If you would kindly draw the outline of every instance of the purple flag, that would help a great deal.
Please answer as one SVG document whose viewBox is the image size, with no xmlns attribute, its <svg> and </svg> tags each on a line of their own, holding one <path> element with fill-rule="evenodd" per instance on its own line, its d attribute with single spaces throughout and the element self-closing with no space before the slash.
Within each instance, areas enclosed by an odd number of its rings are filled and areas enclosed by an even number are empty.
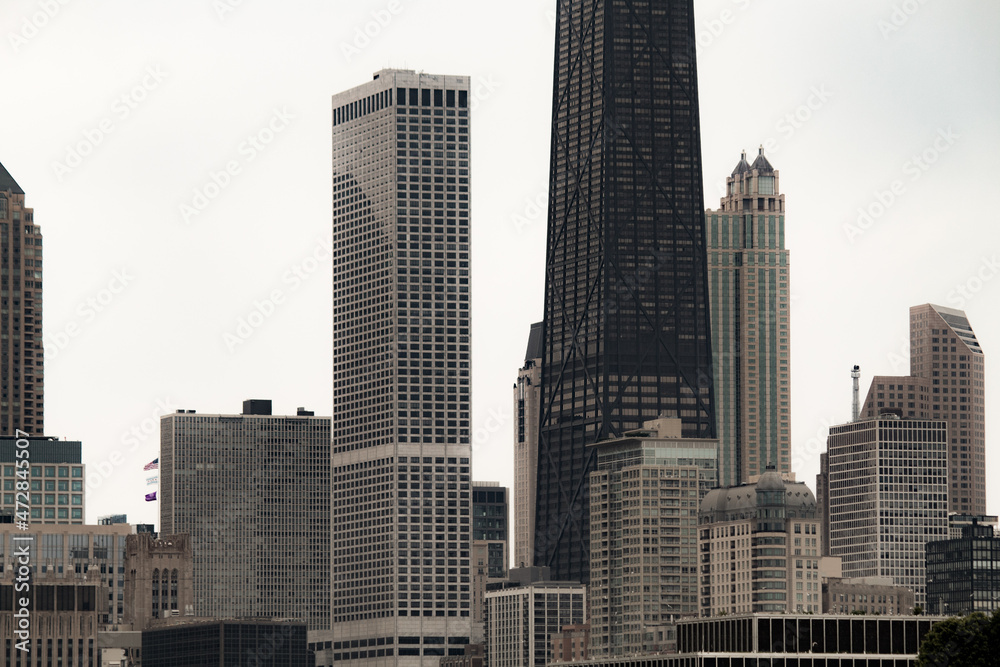
<svg viewBox="0 0 1000 667">
<path fill-rule="evenodd" d="M 156 499 L 157 494 L 154 490 L 154 492 L 146 494 L 145 495 L 145 500 L 148 501 L 155 501 Z"/>
</svg>

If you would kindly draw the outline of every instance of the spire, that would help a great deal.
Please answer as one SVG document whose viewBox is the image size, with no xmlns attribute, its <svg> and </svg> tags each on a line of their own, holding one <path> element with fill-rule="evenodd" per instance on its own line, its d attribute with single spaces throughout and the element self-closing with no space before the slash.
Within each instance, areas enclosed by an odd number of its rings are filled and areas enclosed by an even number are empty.
<svg viewBox="0 0 1000 667">
<path fill-rule="evenodd" d="M 2 164 L 0 162 L 0 192 L 2 192 L 10 190 L 13 194 L 17 194 L 21 195 L 25 194 L 21 188 Z"/>
<path fill-rule="evenodd" d="M 761 174 L 773 174 L 774 169 L 767 159 L 764 157 L 762 144 L 759 149 L 759 153 L 753 164 L 751 165 L 750 169 L 755 169 Z"/>
<path fill-rule="evenodd" d="M 731 176 L 736 176 L 744 173 L 750 171 L 751 168 L 749 164 L 746 159 L 746 152 L 742 150 L 740 161 L 732 172 Z"/>
</svg>

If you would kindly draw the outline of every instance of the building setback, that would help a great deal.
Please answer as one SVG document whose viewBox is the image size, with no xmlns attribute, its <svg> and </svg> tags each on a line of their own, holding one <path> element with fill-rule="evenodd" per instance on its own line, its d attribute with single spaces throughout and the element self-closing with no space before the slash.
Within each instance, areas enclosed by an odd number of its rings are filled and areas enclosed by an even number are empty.
<svg viewBox="0 0 1000 667">
<path fill-rule="evenodd" d="M 661 651 L 673 640 L 672 621 L 681 616 L 698 616 L 699 608 L 698 512 L 701 499 L 718 484 L 718 441 L 682 437 L 682 422 L 674 417 L 648 421 L 642 429 L 627 432 L 624 438 L 597 443 L 597 469 L 591 473 L 590 655 L 599 657 Z"/>
<path fill-rule="evenodd" d="M 500 486 L 498 482 L 473 482 L 472 493 L 472 619 L 473 629 L 471 637 L 474 643 L 481 644 L 483 640 L 484 625 L 483 612 L 484 595 L 488 584 L 503 581 L 507 575 L 509 554 L 508 546 L 509 540 L 509 513 L 508 488 Z"/>
<path fill-rule="evenodd" d="M 513 409 L 516 422 L 514 436 L 514 524 L 515 528 L 514 561 L 515 568 L 533 565 L 535 555 L 534 544 L 535 525 L 536 487 L 538 468 L 538 440 L 540 400 L 542 323 L 531 324 L 524 365 L 518 372 L 517 381 L 513 388 L 514 400 Z"/>
<path fill-rule="evenodd" d="M 780 193 L 778 171 L 774 170 L 761 150 L 752 164 L 747 163 L 745 151 L 726 183 L 726 195 L 721 198 L 720 209 L 706 211 L 708 258 L 708 278 L 712 331 L 716 411 L 720 449 L 719 464 L 720 486 L 739 485 L 764 472 L 766 464 L 773 463 L 780 474 L 790 472 L 790 399 L 789 252 L 785 247 L 784 195 Z"/>
<path fill-rule="evenodd" d="M 330 420 L 299 408 L 296 416 L 272 416 L 270 401 L 245 401 L 242 415 L 201 414 L 182 410 L 160 418 L 160 524 L 163 535 L 187 533 L 190 537 L 194 561 L 194 612 L 201 617 L 297 618 L 314 628 L 329 627 L 330 477 Z"/>
<path fill-rule="evenodd" d="M 22 435 L 17 429 L 27 435 L 40 436 L 44 434 L 44 361 L 42 315 L 43 260 L 41 229 L 34 224 L 33 209 L 25 206 L 25 192 L 0 163 L 0 245 L 2 249 L 2 298 L 2 316 L 0 320 L 2 363 L 0 370 L 0 433 L 7 435 Z"/>
<path fill-rule="evenodd" d="M 722 614 L 819 612 L 821 608 L 819 561 L 819 537 L 820 519 L 813 494 L 804 483 L 786 481 L 770 466 L 756 483 L 712 490 L 703 498 L 700 513 L 701 595 L 701 616 L 710 616 Z"/>
<path fill-rule="evenodd" d="M 716 426 L 713 397 L 693 2 L 689 0 L 634 4 L 604 0 L 586 3 L 559 2 L 557 8 L 551 144 L 535 540 L 535 565 L 550 565 L 555 579 L 589 581 L 589 477 L 596 459 L 587 444 L 619 436 L 666 412 L 682 418 L 684 437 L 713 438 Z"/>
<path fill-rule="evenodd" d="M 317 657 L 319 664 L 360 664 L 437 665 L 440 656 L 459 655 L 471 636 L 471 439 L 469 87 L 469 78 L 387 69 L 374 74 L 374 80 L 333 97 L 333 376 L 331 633 L 317 635 L 316 643 L 332 647 Z"/>
<path fill-rule="evenodd" d="M 901 419 L 894 415 L 885 415 L 877 419 L 863 420 L 832 427 L 827 442 L 826 470 L 820 472 L 826 477 L 827 496 L 826 521 L 829 525 L 829 555 L 841 558 L 843 577 L 891 577 L 893 585 L 908 588 L 914 592 L 915 604 L 925 606 L 925 568 L 924 547 L 927 542 L 943 539 L 948 535 L 947 424 L 943 421 Z"/>
</svg>

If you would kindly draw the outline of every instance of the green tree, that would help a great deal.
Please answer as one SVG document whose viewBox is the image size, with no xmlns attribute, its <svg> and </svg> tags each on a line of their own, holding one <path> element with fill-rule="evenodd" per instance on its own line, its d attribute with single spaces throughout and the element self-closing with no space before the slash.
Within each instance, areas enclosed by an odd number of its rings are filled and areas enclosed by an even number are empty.
<svg viewBox="0 0 1000 667">
<path fill-rule="evenodd" d="M 977 612 L 961 617 L 952 617 L 935 624 L 920 644 L 916 667 L 995 667 L 1000 666 L 1000 653 L 996 648 L 1000 639 L 1000 608 L 990 616 Z"/>
</svg>

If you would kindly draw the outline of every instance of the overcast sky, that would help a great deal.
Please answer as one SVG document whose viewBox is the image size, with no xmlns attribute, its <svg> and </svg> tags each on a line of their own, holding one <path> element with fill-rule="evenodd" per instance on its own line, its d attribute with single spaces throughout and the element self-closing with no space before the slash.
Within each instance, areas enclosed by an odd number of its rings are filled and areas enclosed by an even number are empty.
<svg viewBox="0 0 1000 667">
<path fill-rule="evenodd" d="M 86 519 L 124 511 L 132 522 L 159 522 L 156 503 L 144 503 L 146 463 L 158 456 L 158 415 L 182 407 L 204 413 L 238 413 L 245 398 L 271 398 L 277 415 L 302 407 L 331 414 L 331 263 L 324 246 L 331 232 L 331 95 L 365 82 L 384 66 L 471 76 L 476 102 L 472 118 L 474 477 L 513 486 L 511 388 L 521 365 L 530 324 L 542 317 L 545 226 L 555 2 L 541 1 L 471 2 L 467 0 L 213 0 L 133 1 L 7 0 L 0 4 L 2 95 L 0 159 L 22 187 L 45 239 L 46 434 L 82 440 L 90 474 Z M 863 394 L 873 374 L 908 374 L 908 308 L 926 302 L 965 309 L 987 357 L 987 480 L 1000 476 L 997 369 L 1000 365 L 1000 252 L 996 199 L 1000 177 L 1000 3 L 968 0 L 838 0 L 696 0 L 705 207 L 717 208 L 722 185 L 744 149 L 752 156 L 763 143 L 786 195 L 787 245 L 791 252 L 793 468 L 812 488 L 828 426 L 850 419 L 851 365 L 861 364 Z M 1000 513 L 1000 485 L 993 485 L 987 509 Z"/>
</svg>

